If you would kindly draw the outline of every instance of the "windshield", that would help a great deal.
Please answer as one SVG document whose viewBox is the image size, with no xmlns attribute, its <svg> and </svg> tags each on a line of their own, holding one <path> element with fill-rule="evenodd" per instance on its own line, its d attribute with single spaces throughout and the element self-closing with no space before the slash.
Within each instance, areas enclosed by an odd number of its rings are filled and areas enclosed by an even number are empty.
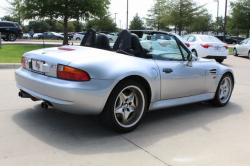
<svg viewBox="0 0 250 166">
<path fill-rule="evenodd" d="M 174 36 L 169 34 L 159 33 L 144 33 L 138 35 L 140 39 L 140 42 L 143 48 L 149 51 L 152 55 L 154 59 L 163 60 L 174 60 L 179 61 L 183 60 L 182 54 L 179 47 L 177 42 Z M 185 58 L 188 54 L 188 52 L 184 50 L 181 51 L 185 54 L 184 57 Z M 179 36 L 180 40 L 182 39 L 183 41 L 182 37 Z"/>
<path fill-rule="evenodd" d="M 200 36 L 200 39 L 204 42 L 218 42 L 222 43 L 221 40 L 218 39 L 218 38 L 211 36 Z"/>
</svg>

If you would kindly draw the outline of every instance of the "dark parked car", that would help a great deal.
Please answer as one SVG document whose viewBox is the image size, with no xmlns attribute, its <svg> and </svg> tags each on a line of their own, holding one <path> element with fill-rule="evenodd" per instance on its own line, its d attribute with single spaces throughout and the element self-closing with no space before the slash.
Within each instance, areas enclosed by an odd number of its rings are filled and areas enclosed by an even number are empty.
<svg viewBox="0 0 250 166">
<path fill-rule="evenodd" d="M 231 37 L 236 40 L 238 44 L 242 41 L 246 39 L 246 38 L 234 36 Z"/>
<path fill-rule="evenodd" d="M 1 38 L 5 41 L 14 41 L 18 38 L 22 38 L 23 34 L 23 32 L 22 28 L 19 24 L 15 22 L 5 21 L 0 21 L 0 26 Z"/>
<path fill-rule="evenodd" d="M 237 40 L 229 36 L 226 36 L 226 43 L 231 44 L 236 44 L 237 42 Z M 223 41 L 223 36 L 214 36 L 216 37 L 222 41 Z"/>
<path fill-rule="evenodd" d="M 42 34 L 38 35 L 38 39 L 52 39 L 63 40 L 64 36 L 61 35 L 57 33 L 53 32 L 45 32 Z"/>
<path fill-rule="evenodd" d="M 73 38 L 74 34 L 72 33 L 68 33 L 68 38 L 71 40 Z M 64 33 L 60 33 L 60 35 L 64 36 Z"/>
</svg>

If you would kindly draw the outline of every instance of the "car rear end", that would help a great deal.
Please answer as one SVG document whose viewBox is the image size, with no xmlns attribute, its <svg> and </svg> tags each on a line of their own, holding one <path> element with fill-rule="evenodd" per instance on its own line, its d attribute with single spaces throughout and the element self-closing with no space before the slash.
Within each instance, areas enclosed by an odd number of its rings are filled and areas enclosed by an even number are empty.
<svg viewBox="0 0 250 166">
<path fill-rule="evenodd" d="M 113 84 L 114 80 L 102 80 L 91 77 L 88 72 L 71 66 L 71 62 L 81 58 L 86 58 L 90 56 L 94 56 L 93 49 L 89 48 L 76 46 L 72 47 L 68 47 L 63 47 L 37 50 L 25 54 L 22 58 L 22 67 L 15 72 L 15 78 L 17 83 L 17 87 L 20 89 L 19 96 L 30 98 L 35 101 L 38 100 L 42 100 L 48 106 L 52 106 L 60 110 L 71 113 L 80 114 L 93 114 L 91 115 L 99 114 L 102 110 L 105 104 L 107 98 L 112 88 L 110 88 Z"/>
<path fill-rule="evenodd" d="M 204 35 L 205 36 L 199 36 L 202 42 L 198 45 L 197 52 L 198 50 L 198 56 L 210 59 L 222 59 L 222 60 L 227 58 L 228 54 L 228 48 L 227 44 L 226 44 L 222 42 L 218 39 L 212 36 L 208 36 Z"/>
<path fill-rule="evenodd" d="M 23 36 L 23 30 L 21 26 L 17 23 L 14 23 L 14 24 L 16 27 L 16 33 L 18 38 L 22 38 Z"/>
</svg>

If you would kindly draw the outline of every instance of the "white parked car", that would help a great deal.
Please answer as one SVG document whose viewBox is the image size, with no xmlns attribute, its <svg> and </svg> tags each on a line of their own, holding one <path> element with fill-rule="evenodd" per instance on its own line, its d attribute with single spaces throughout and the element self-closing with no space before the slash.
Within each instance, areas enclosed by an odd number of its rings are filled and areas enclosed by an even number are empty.
<svg viewBox="0 0 250 166">
<path fill-rule="evenodd" d="M 76 33 L 73 38 L 73 40 L 82 40 L 84 36 L 86 33 L 87 32 L 78 32 L 80 33 Z"/>
<path fill-rule="evenodd" d="M 184 37 L 184 39 L 185 39 L 189 42 L 191 51 L 198 57 L 201 57 L 210 59 L 214 59 L 218 62 L 221 63 L 227 58 L 228 54 L 228 46 L 217 38 L 213 36 L 205 35 L 189 35 Z"/>
<path fill-rule="evenodd" d="M 248 57 L 250 60 L 250 38 L 249 38 L 247 39 L 246 39 L 240 42 L 239 44 L 235 45 L 233 52 L 234 55 L 237 56 L 240 54 L 241 55 L 249 56 Z"/>
<path fill-rule="evenodd" d="M 111 33 L 107 35 L 109 39 L 110 42 L 112 42 L 116 41 L 117 37 L 118 39 L 118 34 L 116 33 Z"/>
</svg>

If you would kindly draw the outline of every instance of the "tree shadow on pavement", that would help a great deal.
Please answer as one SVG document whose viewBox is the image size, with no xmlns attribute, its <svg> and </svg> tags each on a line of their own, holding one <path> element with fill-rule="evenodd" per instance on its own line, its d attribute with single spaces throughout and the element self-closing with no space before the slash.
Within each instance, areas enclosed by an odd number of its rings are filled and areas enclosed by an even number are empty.
<svg viewBox="0 0 250 166">
<path fill-rule="evenodd" d="M 139 150 L 137 146 L 132 146 L 129 140 L 138 144 L 143 148 L 146 148 L 159 141 L 164 138 L 169 138 L 186 132 L 194 129 L 201 128 L 209 132 L 212 130 L 205 126 L 215 121 L 218 121 L 229 116 L 241 113 L 243 111 L 241 107 L 234 103 L 230 102 L 227 106 L 218 108 L 210 105 L 200 103 L 170 108 L 153 112 L 148 112 L 145 117 L 142 124 L 137 129 L 132 132 L 124 134 L 120 134 L 112 131 L 100 125 L 96 116 L 83 116 L 57 112 L 55 109 L 43 110 L 38 104 L 34 108 L 30 108 L 19 112 L 12 117 L 13 121 L 22 129 L 39 140 L 53 147 L 73 154 L 82 155 L 87 155 L 103 153 L 115 153 Z"/>
</svg>

